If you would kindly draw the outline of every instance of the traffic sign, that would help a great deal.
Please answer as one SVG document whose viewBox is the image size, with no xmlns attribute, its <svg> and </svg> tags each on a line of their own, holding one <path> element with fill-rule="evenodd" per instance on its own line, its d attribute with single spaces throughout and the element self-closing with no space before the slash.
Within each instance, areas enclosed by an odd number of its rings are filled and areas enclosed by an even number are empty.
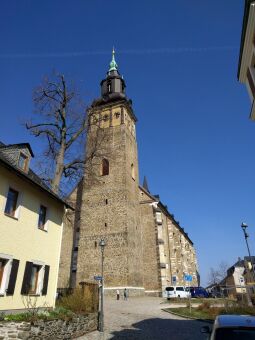
<svg viewBox="0 0 255 340">
<path fill-rule="evenodd" d="M 192 280 L 192 275 L 185 274 L 184 276 L 184 280 L 187 281 L 191 282 Z"/>
<path fill-rule="evenodd" d="M 97 281 L 101 281 L 102 280 L 102 276 L 94 276 L 94 279 Z"/>
</svg>

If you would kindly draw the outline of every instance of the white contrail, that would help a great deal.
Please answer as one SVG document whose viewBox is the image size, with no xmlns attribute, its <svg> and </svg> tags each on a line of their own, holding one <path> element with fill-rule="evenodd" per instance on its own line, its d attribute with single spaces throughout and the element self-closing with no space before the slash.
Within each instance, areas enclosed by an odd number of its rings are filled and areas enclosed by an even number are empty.
<svg viewBox="0 0 255 340">
<path fill-rule="evenodd" d="M 117 50 L 117 54 L 134 54 L 138 55 L 151 54 L 165 54 L 188 53 L 196 53 L 201 52 L 218 51 L 236 50 L 239 48 L 236 46 L 209 46 L 207 47 L 175 47 L 155 48 L 143 49 Z M 62 58 L 79 57 L 93 55 L 108 55 L 111 53 L 108 51 L 80 51 L 76 52 L 62 52 L 40 53 L 4 53 L 0 54 L 0 59 L 12 59 L 33 58 Z"/>
</svg>

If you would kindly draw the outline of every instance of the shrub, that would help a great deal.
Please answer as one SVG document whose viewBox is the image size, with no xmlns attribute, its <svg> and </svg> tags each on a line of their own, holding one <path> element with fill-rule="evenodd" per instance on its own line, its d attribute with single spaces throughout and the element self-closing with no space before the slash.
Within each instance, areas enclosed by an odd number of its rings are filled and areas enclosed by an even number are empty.
<svg viewBox="0 0 255 340">
<path fill-rule="evenodd" d="M 75 289 L 72 295 L 65 296 L 60 299 L 58 303 L 58 306 L 71 311 L 75 313 L 80 314 L 90 312 L 92 311 L 91 299 L 90 294 L 86 291 L 76 288 L 78 289 Z"/>
<path fill-rule="evenodd" d="M 209 301 L 205 301 L 197 307 L 198 310 L 205 311 L 209 310 L 211 306 L 211 303 Z"/>
</svg>

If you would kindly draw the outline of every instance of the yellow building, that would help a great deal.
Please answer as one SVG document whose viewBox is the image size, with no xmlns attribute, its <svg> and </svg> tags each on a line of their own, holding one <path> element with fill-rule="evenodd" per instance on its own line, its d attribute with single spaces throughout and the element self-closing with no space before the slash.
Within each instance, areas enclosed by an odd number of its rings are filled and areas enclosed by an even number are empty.
<svg viewBox="0 0 255 340">
<path fill-rule="evenodd" d="M 246 0 L 245 3 L 243 20 L 241 40 L 240 49 L 238 71 L 238 79 L 240 82 L 245 84 L 252 103 L 250 118 L 255 121 L 255 0 Z"/>
<path fill-rule="evenodd" d="M 0 311 L 17 310 L 27 308 L 30 302 L 38 307 L 54 307 L 55 302 L 62 232 L 62 220 L 66 204 L 45 185 L 41 180 L 29 167 L 30 160 L 33 154 L 29 144 L 25 143 L 21 144 L 5 145 L 1 143 L 0 148 Z"/>
</svg>

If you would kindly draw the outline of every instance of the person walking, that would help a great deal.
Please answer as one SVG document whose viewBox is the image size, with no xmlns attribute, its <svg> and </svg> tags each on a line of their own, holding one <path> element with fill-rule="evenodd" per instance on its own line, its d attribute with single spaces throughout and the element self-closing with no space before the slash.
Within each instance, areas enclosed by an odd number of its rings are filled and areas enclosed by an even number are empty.
<svg viewBox="0 0 255 340">
<path fill-rule="evenodd" d="M 128 295 L 126 287 L 124 290 L 124 300 L 126 300 L 127 302 Z"/>
<path fill-rule="evenodd" d="M 118 289 L 117 289 L 116 293 L 117 297 L 117 299 L 118 301 L 120 297 L 120 293 Z"/>
</svg>

